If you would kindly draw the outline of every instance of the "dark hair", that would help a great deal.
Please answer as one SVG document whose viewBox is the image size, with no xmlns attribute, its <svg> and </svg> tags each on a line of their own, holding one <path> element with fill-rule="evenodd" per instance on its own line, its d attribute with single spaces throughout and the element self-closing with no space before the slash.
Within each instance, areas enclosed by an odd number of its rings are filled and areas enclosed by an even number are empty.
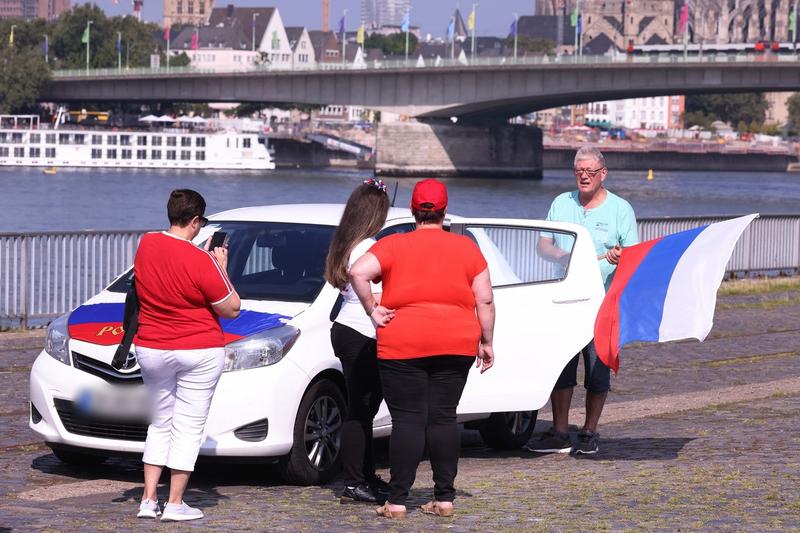
<svg viewBox="0 0 800 533">
<path fill-rule="evenodd" d="M 445 217 L 446 209 L 429 211 L 431 210 L 419 210 L 412 208 L 411 210 L 417 224 L 441 224 Z"/>
<path fill-rule="evenodd" d="M 167 213 L 170 224 L 182 227 L 187 226 L 194 217 L 202 217 L 205 211 L 206 203 L 202 196 L 196 191 L 189 189 L 176 189 L 171 192 L 167 206 Z"/>
<path fill-rule="evenodd" d="M 348 200 L 338 227 L 334 232 L 325 265 L 325 279 L 339 290 L 343 290 L 349 281 L 348 268 L 349 257 L 354 247 L 363 240 L 377 234 L 385 223 L 389 207 L 389 197 L 384 191 L 372 184 L 362 184 L 353 191 Z"/>
</svg>

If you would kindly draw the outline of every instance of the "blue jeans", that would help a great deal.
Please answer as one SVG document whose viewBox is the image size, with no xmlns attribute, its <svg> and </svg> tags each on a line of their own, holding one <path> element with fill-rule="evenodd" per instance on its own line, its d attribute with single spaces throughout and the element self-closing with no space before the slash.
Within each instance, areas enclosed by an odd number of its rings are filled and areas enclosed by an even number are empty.
<svg viewBox="0 0 800 533">
<path fill-rule="evenodd" d="M 598 356 L 592 341 L 570 360 L 563 370 L 554 387 L 554 390 L 559 390 L 577 386 L 577 375 L 578 359 L 580 355 L 583 355 L 585 371 L 584 382 L 585 389 L 592 393 L 604 393 L 610 390 L 610 368 L 603 363 Z"/>
</svg>

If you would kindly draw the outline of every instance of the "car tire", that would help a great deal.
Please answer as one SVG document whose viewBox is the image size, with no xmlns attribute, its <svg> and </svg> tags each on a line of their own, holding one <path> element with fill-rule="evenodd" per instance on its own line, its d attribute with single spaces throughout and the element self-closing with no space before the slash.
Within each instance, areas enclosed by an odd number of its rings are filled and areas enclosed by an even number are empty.
<svg viewBox="0 0 800 533">
<path fill-rule="evenodd" d="M 342 428 L 346 414 L 346 401 L 340 388 L 330 379 L 322 379 L 313 383 L 306 392 L 299 406 L 293 433 L 293 446 L 289 454 L 280 459 L 278 466 L 281 477 L 288 483 L 304 486 L 322 484 L 332 479 L 341 469 L 341 458 L 340 449 Z"/>
<path fill-rule="evenodd" d="M 509 450 L 521 448 L 530 439 L 537 421 L 538 411 L 526 411 L 524 412 L 510 412 L 494 413 L 484 421 L 479 430 L 484 443 L 489 447 L 500 450 Z"/>
<path fill-rule="evenodd" d="M 87 466 L 98 465 L 106 461 L 107 457 L 99 455 L 95 455 L 59 449 L 53 449 L 52 452 L 61 462 L 71 465 L 82 466 Z"/>
</svg>

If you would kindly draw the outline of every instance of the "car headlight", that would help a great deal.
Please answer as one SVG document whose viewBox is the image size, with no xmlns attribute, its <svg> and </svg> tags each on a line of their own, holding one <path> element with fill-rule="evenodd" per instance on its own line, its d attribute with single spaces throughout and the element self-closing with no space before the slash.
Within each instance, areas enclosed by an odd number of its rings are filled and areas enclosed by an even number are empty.
<svg viewBox="0 0 800 533">
<path fill-rule="evenodd" d="M 225 346 L 225 364 L 223 372 L 233 371 L 272 365 L 278 362 L 288 353 L 300 334 L 300 330 L 294 326 L 285 325 L 280 327 L 263 331 L 234 342 Z"/>
<path fill-rule="evenodd" d="M 52 321 L 47 328 L 47 334 L 45 344 L 45 352 L 57 360 L 65 364 L 70 365 L 70 357 L 68 347 L 69 342 L 68 323 L 69 313 L 68 313 Z"/>
</svg>

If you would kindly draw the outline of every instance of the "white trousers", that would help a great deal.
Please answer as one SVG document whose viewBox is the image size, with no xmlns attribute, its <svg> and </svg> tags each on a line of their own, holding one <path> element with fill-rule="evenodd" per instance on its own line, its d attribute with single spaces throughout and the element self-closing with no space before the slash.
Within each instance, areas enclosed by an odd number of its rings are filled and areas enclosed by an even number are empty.
<svg viewBox="0 0 800 533">
<path fill-rule="evenodd" d="M 224 348 L 189 350 L 164 350 L 136 347 L 136 355 L 152 406 L 152 416 L 144 449 L 143 462 L 185 471 L 193 471 L 202 440 L 205 425 L 214 391 L 222 373 L 224 362 Z"/>
</svg>

